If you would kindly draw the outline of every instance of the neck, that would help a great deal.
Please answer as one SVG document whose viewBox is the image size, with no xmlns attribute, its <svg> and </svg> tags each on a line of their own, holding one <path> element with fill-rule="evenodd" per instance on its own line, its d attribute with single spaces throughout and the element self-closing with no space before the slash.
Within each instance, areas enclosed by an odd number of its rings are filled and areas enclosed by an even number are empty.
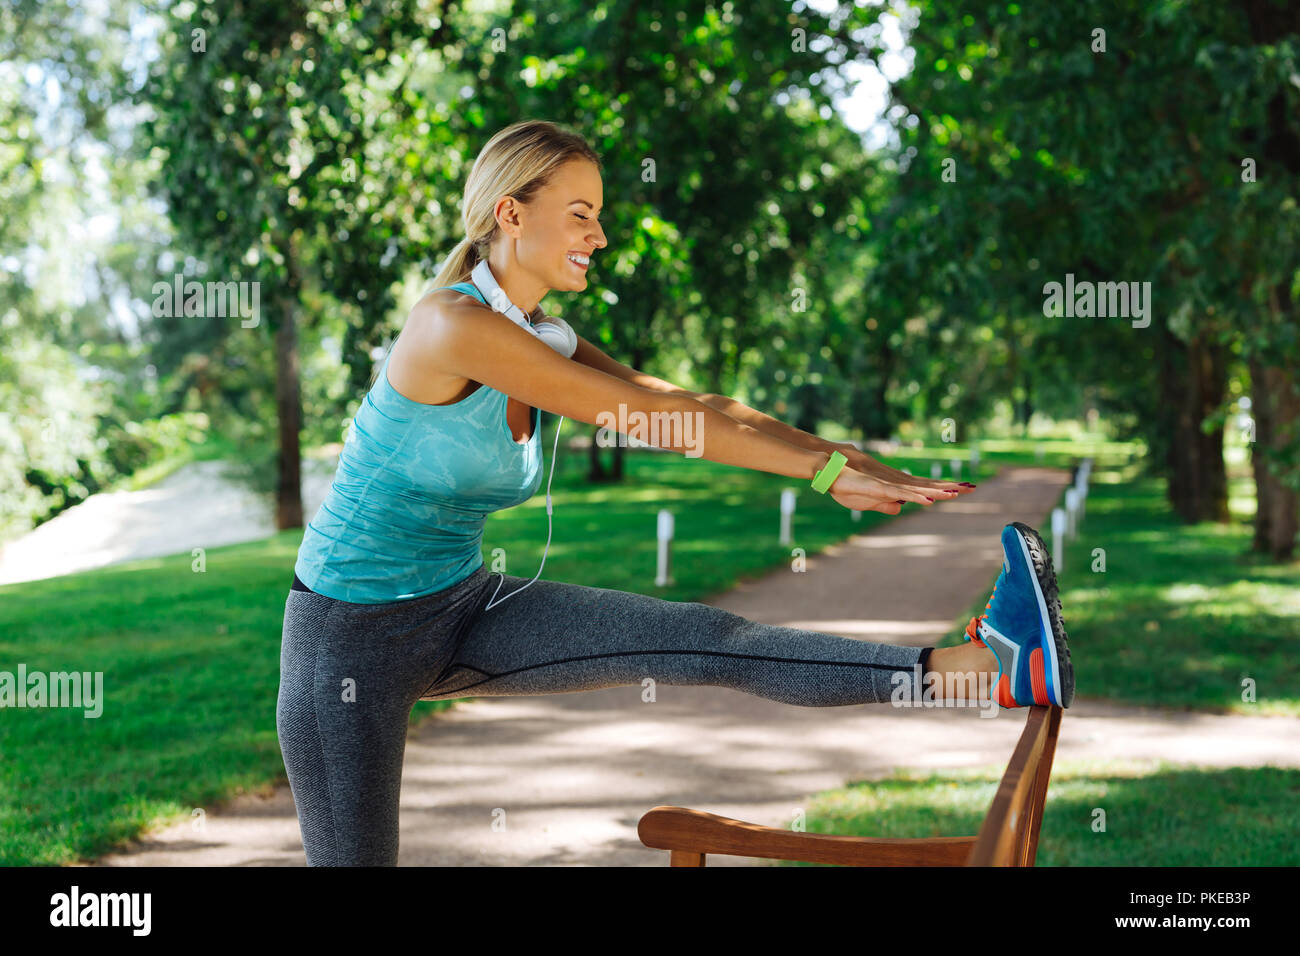
<svg viewBox="0 0 1300 956">
<path fill-rule="evenodd" d="M 510 301 L 522 310 L 531 320 L 541 316 L 540 299 L 549 289 L 523 270 L 508 248 L 499 247 L 491 252 L 488 258 L 488 264 L 495 279 Z"/>
</svg>

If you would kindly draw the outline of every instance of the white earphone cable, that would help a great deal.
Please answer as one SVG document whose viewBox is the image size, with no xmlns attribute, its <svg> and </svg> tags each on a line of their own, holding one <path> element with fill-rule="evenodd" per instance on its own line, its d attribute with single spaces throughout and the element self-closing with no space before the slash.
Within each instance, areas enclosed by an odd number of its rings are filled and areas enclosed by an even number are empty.
<svg viewBox="0 0 1300 956">
<path fill-rule="evenodd" d="M 514 305 L 496 280 L 487 261 L 482 259 L 473 269 L 470 280 L 493 310 L 504 314 L 519 326 L 530 332 L 560 354 L 572 358 L 577 346 L 576 335 L 564 320 L 549 319 L 540 329 L 533 320 L 539 316 L 546 318 L 539 305 L 530 315 Z M 546 504 L 548 519 L 548 535 L 542 558 L 542 562 L 534 578 L 521 587 L 498 600 L 496 596 L 504 582 L 505 574 L 496 571 L 500 576 L 496 591 L 484 610 L 488 610 L 534 583 L 540 576 L 551 541 L 553 506 L 550 489 L 558 451 L 558 443 L 563 417 L 559 417 L 556 428 L 555 446 L 552 455 L 551 471 L 547 481 Z"/>
<path fill-rule="evenodd" d="M 519 588 L 503 597 L 499 601 L 495 598 L 504 582 L 505 575 L 500 572 L 496 572 L 500 577 L 497 588 L 489 602 L 483 610 L 487 610 L 515 595 L 536 581 L 540 575 L 543 567 L 551 538 L 552 530 L 552 517 L 553 511 L 551 494 L 550 490 L 557 456 L 558 442 L 563 416 L 559 417 L 556 428 L 555 445 L 553 449 L 550 474 L 548 475 L 546 495 L 546 507 L 548 518 L 548 535 L 542 558 L 542 562 L 534 578 Z"/>
</svg>

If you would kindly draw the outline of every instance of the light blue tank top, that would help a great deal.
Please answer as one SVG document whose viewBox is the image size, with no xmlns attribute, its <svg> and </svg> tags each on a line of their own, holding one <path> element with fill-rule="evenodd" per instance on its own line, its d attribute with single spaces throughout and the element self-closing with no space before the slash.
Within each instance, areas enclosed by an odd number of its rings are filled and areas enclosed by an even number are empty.
<svg viewBox="0 0 1300 956">
<path fill-rule="evenodd" d="M 530 438 L 524 443 L 515 442 L 506 419 L 507 395 L 482 383 L 470 396 L 449 405 L 421 404 L 398 393 L 387 379 L 388 359 L 355 415 L 329 491 L 304 533 L 294 570 L 303 583 L 320 594 L 350 603 L 375 604 L 423 597 L 456 585 L 483 564 L 481 544 L 487 514 L 520 504 L 535 494 L 541 482 L 540 410 L 535 408 Z M 446 287 L 486 300 L 471 282 Z"/>
</svg>

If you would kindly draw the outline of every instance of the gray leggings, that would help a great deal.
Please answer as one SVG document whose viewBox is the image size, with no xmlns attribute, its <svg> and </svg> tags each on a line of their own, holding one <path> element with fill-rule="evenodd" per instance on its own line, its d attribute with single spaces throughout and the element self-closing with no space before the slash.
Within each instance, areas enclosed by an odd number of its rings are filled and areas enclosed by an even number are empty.
<svg viewBox="0 0 1300 956">
<path fill-rule="evenodd" d="M 397 865 L 400 781 L 410 713 L 417 700 L 555 694 L 643 683 L 722 686 L 797 706 L 835 706 L 889 701 L 892 673 L 926 663 L 922 648 L 872 643 L 807 630 L 762 624 L 700 602 L 678 602 L 630 592 L 506 575 L 497 598 L 529 586 L 486 611 L 501 576 L 482 567 L 450 588 L 418 599 L 372 605 L 344 602 L 310 591 L 290 590 L 286 601 L 276 724 L 309 866 Z"/>
</svg>

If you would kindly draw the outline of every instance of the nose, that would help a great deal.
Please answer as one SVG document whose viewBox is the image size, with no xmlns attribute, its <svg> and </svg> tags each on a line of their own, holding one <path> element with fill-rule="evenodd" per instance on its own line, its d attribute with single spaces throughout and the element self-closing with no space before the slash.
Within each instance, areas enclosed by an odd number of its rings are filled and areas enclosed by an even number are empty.
<svg viewBox="0 0 1300 956">
<path fill-rule="evenodd" d="M 594 221 L 594 227 L 598 238 L 594 238 L 593 241 L 596 248 L 603 248 L 607 245 L 607 241 L 603 229 L 598 221 Z"/>
</svg>

